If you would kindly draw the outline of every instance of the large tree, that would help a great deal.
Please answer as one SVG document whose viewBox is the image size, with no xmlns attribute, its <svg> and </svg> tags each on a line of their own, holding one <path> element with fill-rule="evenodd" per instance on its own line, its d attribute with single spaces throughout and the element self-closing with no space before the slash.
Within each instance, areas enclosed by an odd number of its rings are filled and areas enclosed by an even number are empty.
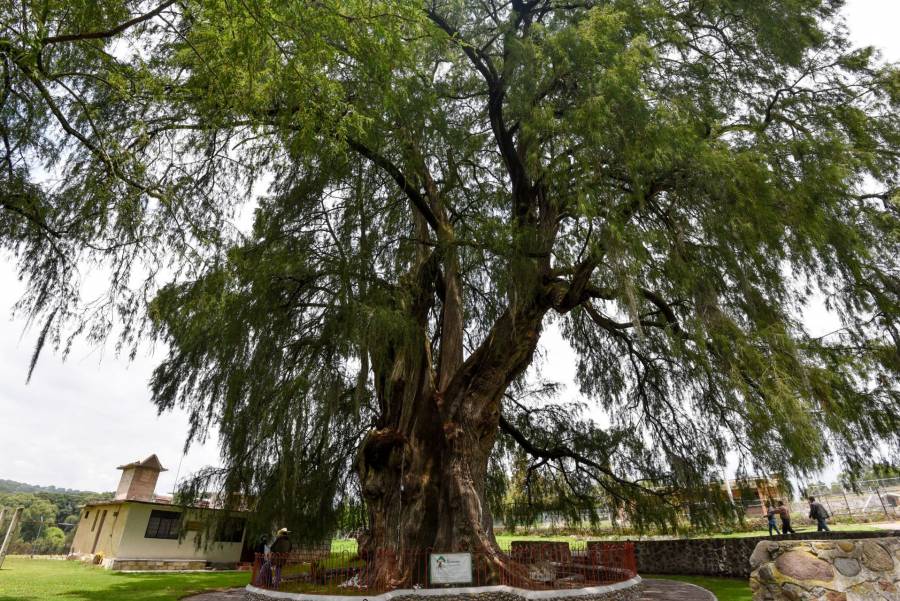
<svg viewBox="0 0 900 601">
<path fill-rule="evenodd" d="M 126 349 L 148 330 L 169 346 L 151 384 L 160 410 L 182 405 L 191 412 L 194 438 L 214 427 L 220 432 L 224 468 L 206 473 L 225 489 L 258 498 L 259 516 L 328 529 L 341 494 L 365 500 L 371 548 L 470 548 L 505 569 L 491 532 L 490 492 L 511 455 L 530 457 L 528 471 L 559 487 L 561 499 L 578 501 L 602 495 L 641 523 L 672 524 L 684 506 L 695 520 L 722 508 L 699 502 L 731 451 L 758 471 L 809 473 L 834 456 L 853 466 L 900 444 L 898 210 L 900 75 L 870 48 L 851 48 L 839 14 L 841 0 L 320 0 L 20 1 L 0 7 L 1 240 L 14 252 L 30 289 L 21 306 L 42 324 L 41 340 L 65 344 L 74 330 L 102 338 L 121 317 Z M 530 372 L 548 322 L 556 326 L 578 355 L 577 380 L 597 411 L 529 395 Z M 88 260 L 100 264 L 112 283 L 98 301 L 82 299 L 78 267 Z M 809 334 L 803 311 L 821 301 L 841 320 L 841 329 L 823 336 Z M 251 232 L 230 226 L 248 197 L 258 198 Z M 380 567 L 388 577 L 405 577 L 403 564 Z"/>
</svg>

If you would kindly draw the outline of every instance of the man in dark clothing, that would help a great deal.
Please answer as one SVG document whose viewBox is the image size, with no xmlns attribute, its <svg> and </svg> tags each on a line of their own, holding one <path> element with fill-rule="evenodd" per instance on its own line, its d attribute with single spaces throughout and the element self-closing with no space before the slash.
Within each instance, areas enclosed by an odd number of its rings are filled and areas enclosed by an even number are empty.
<svg viewBox="0 0 900 601">
<path fill-rule="evenodd" d="M 795 533 L 797 532 L 791 527 L 791 519 L 789 510 L 785 506 L 783 501 L 779 501 L 777 511 L 781 519 L 782 525 L 782 534 Z"/>
<path fill-rule="evenodd" d="M 830 531 L 826 521 L 830 516 L 824 506 L 820 503 L 816 501 L 814 497 L 808 497 L 810 510 L 809 517 L 816 520 L 817 524 L 817 532 L 826 532 Z"/>
<path fill-rule="evenodd" d="M 281 575 L 282 569 L 287 562 L 287 554 L 291 552 L 292 548 L 292 543 L 288 537 L 289 531 L 285 528 L 281 528 L 277 533 L 276 538 L 270 549 L 272 557 L 272 563 L 274 567 L 274 572 L 273 588 L 278 590 L 281 580 Z"/>
</svg>

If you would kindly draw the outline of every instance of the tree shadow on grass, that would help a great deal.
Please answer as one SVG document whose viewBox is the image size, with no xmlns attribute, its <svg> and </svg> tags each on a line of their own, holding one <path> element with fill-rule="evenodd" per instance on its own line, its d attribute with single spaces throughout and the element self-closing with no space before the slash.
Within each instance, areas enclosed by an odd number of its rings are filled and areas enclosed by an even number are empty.
<svg viewBox="0 0 900 601">
<path fill-rule="evenodd" d="M 75 601 L 175 601 L 184 597 L 205 592 L 232 588 L 242 585 L 236 582 L 212 582 L 208 574 L 200 574 L 193 576 L 186 574 L 120 574 L 118 580 L 101 589 L 73 590 L 59 594 L 54 598 Z M 48 601 L 40 598 L 27 599 L 15 599 L 15 601 Z M 0 601 L 12 601 L 14 600 L 0 597 Z"/>
</svg>

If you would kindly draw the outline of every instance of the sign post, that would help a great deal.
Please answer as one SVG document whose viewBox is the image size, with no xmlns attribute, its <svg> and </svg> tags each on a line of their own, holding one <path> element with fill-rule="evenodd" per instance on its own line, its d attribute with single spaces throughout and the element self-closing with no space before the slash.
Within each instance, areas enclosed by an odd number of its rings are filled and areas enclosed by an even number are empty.
<svg viewBox="0 0 900 601">
<path fill-rule="evenodd" d="M 431 553 L 429 564 L 430 583 L 434 585 L 472 585 L 472 557 L 471 553 Z"/>
</svg>

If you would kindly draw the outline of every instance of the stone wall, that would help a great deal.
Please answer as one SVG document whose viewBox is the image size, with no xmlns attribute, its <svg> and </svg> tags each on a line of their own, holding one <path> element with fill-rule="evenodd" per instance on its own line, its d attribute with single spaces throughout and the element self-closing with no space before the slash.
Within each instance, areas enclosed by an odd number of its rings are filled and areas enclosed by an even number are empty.
<svg viewBox="0 0 900 601">
<path fill-rule="evenodd" d="M 634 541 L 638 572 L 642 574 L 671 574 L 720 576 L 748 578 L 751 571 L 749 559 L 759 542 L 768 541 L 827 540 L 876 538 L 890 536 L 900 536 L 900 531 L 876 531 L 874 532 L 834 532 L 828 533 L 804 532 L 800 534 L 770 538 L 766 537 L 685 539 Z M 597 543 L 589 542 L 588 548 Z"/>
<path fill-rule="evenodd" d="M 109 569 L 117 571 L 189 571 L 206 570 L 208 561 L 202 560 L 178 559 L 126 559 L 110 558 L 103 561 L 103 566 Z"/>
<path fill-rule="evenodd" d="M 579 589 L 532 591 L 503 586 L 469 588 L 401 590 L 366 597 L 366 601 L 552 601 L 556 600 L 573 601 L 640 601 L 643 588 L 641 578 L 637 577 L 627 581 L 613 585 Z M 355 601 L 360 598 L 358 594 L 354 596 L 326 595 L 293 593 L 260 589 L 253 586 L 247 586 L 245 598 L 249 601 L 271 601 L 279 599 L 297 601 Z"/>
<path fill-rule="evenodd" d="M 895 601 L 900 598 L 900 537 L 875 539 L 802 542 L 798 541 L 760 542 L 750 559 L 753 570 L 750 581 L 754 601 Z"/>
</svg>

